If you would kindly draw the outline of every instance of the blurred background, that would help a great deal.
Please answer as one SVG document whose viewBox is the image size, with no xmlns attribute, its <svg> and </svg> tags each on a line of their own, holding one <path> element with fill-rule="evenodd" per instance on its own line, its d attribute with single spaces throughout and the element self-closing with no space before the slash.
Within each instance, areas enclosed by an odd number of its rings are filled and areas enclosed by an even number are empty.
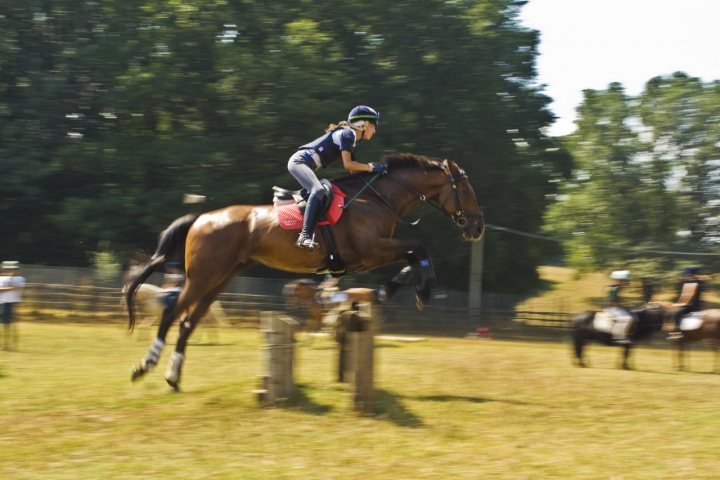
<svg viewBox="0 0 720 480">
<path fill-rule="evenodd" d="M 387 2 L 383 1 L 218 1 L 105 0 L 96 2 L 5 0 L 0 10 L 0 257 L 39 267 L 65 267 L 117 273 L 133 250 L 155 251 L 157 235 L 174 219 L 196 207 L 207 211 L 233 204 L 271 203 L 271 186 L 295 187 L 285 165 L 296 147 L 322 134 L 329 123 L 343 120 L 354 104 L 368 104 L 382 112 L 382 122 L 372 142 L 359 144 L 358 160 L 377 161 L 385 154 L 407 152 L 457 161 L 467 172 L 488 223 L 523 233 L 488 228 L 484 244 L 482 292 L 524 298 L 549 287 L 537 268 L 542 265 L 570 266 L 579 274 L 623 268 L 656 285 L 674 286 L 680 267 L 698 263 L 708 275 L 717 267 L 719 211 L 720 85 L 680 73 L 649 79 L 641 96 L 629 96 L 617 82 L 604 90 L 587 90 L 578 111 L 577 130 L 563 138 L 545 135 L 554 118 L 535 71 L 540 35 L 517 20 L 525 2 L 512 0 Z M 448 219 L 428 210 L 418 227 L 398 226 L 398 237 L 422 239 L 431 249 L 441 291 L 468 292 L 471 249 Z M 368 275 L 349 274 L 344 285 L 371 285 L 397 268 Z M 289 278 L 293 276 L 256 266 L 248 275 L 257 278 Z M 191 207 L 182 203 L 183 194 L 205 195 L 207 203 Z M 331 177 L 344 172 L 338 168 L 321 172 Z"/>
</svg>

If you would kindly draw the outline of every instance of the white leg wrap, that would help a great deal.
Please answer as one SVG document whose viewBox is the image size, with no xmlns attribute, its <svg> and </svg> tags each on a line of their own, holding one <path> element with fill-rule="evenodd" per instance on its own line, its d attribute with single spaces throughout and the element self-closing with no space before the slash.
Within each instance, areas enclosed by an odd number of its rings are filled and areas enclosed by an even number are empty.
<svg viewBox="0 0 720 480">
<path fill-rule="evenodd" d="M 151 347 L 150 350 L 142 362 L 143 369 L 148 370 L 154 368 L 158 361 L 161 353 L 166 343 L 161 338 L 156 338 Z"/>
<path fill-rule="evenodd" d="M 170 359 L 165 373 L 165 377 L 167 381 L 175 383 L 179 381 L 182 364 L 185 357 L 184 354 L 177 352 L 173 352 Z"/>
</svg>

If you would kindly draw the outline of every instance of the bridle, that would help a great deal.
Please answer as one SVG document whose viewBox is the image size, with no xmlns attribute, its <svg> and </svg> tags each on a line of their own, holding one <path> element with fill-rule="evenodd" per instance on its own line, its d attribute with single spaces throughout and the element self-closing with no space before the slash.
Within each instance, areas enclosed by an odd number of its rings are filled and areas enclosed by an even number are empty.
<svg viewBox="0 0 720 480">
<path fill-rule="evenodd" d="M 455 203 L 455 207 L 454 214 L 448 214 L 441 205 L 428 200 L 426 196 L 411 186 L 387 174 L 387 178 L 393 181 L 416 195 L 421 203 L 421 210 L 420 217 L 415 221 L 410 223 L 404 222 L 399 218 L 397 223 L 416 225 L 421 221 L 424 210 L 424 205 L 426 202 L 448 216 L 459 227 L 464 227 L 468 224 L 467 215 L 482 217 L 482 212 L 466 212 L 462 209 L 457 186 L 457 182 L 463 179 L 468 179 L 467 175 L 462 169 L 458 169 L 460 173 L 457 177 L 453 175 L 449 168 L 442 166 L 443 171 L 448 175 L 454 193 Z M 395 213 L 395 208 L 383 195 L 370 185 L 381 174 L 376 174 L 369 182 L 362 179 L 366 186 L 362 189 L 368 188 L 372 191 Z M 348 204 L 358 196 L 359 192 Z"/>
</svg>

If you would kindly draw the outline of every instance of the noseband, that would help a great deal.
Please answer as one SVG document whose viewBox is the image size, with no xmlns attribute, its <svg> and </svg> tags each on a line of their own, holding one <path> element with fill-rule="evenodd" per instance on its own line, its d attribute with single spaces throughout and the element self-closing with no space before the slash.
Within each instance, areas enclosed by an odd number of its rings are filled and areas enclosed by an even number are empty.
<svg viewBox="0 0 720 480">
<path fill-rule="evenodd" d="M 468 221 L 466 217 L 466 213 L 461 207 L 457 185 L 457 181 L 468 178 L 467 174 L 463 170 L 459 170 L 460 174 L 458 177 L 453 176 L 448 168 L 447 174 L 448 173 L 454 193 L 456 210 L 454 215 L 448 215 L 458 227 L 463 227 L 467 225 Z M 479 211 L 475 212 L 468 212 L 467 215 L 479 216 L 483 214 Z"/>
</svg>

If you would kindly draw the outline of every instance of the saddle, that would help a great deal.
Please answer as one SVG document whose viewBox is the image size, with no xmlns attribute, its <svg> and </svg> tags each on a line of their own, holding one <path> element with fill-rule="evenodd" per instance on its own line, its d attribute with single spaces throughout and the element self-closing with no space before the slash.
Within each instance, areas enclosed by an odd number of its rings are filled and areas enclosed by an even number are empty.
<svg viewBox="0 0 720 480">
<path fill-rule="evenodd" d="M 285 189 L 277 186 L 273 186 L 273 204 L 283 204 L 296 203 L 303 214 L 305 210 L 309 193 L 305 188 L 295 191 Z M 325 194 L 325 196 L 321 204 L 320 208 L 323 213 L 328 209 L 335 195 L 335 191 L 332 184 L 328 180 L 324 179 L 319 182 L 322 184 Z"/>
<path fill-rule="evenodd" d="M 328 263 L 326 268 L 320 270 L 316 273 L 328 273 L 337 278 L 347 273 L 346 264 L 339 254 L 336 242 L 330 226 L 335 224 L 341 216 L 344 209 L 344 193 L 324 178 L 321 182 L 325 192 L 325 196 L 320 206 L 320 213 L 318 217 L 317 227 L 324 239 L 328 254 Z M 295 191 L 273 186 L 273 202 L 279 225 L 285 230 L 298 230 L 302 228 L 303 220 L 309 194 L 305 188 Z"/>
<path fill-rule="evenodd" d="M 679 330 L 684 332 L 687 331 L 691 331 L 699 329 L 702 326 L 705 312 L 695 312 L 690 314 L 683 317 L 680 322 Z"/>
<path fill-rule="evenodd" d="M 619 319 L 609 311 L 606 310 L 596 311 L 593 321 L 593 328 L 597 331 L 608 333 L 613 333 L 613 328 L 615 324 Z M 637 318 L 635 314 L 631 313 L 632 318 L 631 322 L 637 322 Z"/>
</svg>

